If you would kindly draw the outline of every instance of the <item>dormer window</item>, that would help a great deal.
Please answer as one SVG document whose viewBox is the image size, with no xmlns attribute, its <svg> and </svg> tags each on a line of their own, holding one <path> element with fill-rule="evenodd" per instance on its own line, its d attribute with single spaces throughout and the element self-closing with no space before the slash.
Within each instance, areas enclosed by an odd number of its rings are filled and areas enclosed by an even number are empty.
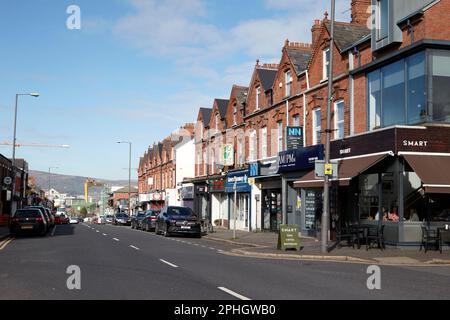
<svg viewBox="0 0 450 320">
<path fill-rule="evenodd" d="M 237 104 L 234 104 L 233 109 L 233 124 L 236 125 L 237 123 Z"/>
<path fill-rule="evenodd" d="M 256 86 L 256 110 L 259 110 L 260 109 L 260 105 L 259 105 L 260 103 L 261 89 L 259 85 L 257 88 Z"/>
<path fill-rule="evenodd" d="M 327 49 L 323 50 L 323 80 L 327 80 L 328 78 L 329 67 L 330 57 L 330 50 L 328 47 Z"/>
<path fill-rule="evenodd" d="M 219 114 L 216 114 L 215 117 L 215 125 L 216 133 L 219 132 L 219 120 L 220 122 Z"/>
</svg>

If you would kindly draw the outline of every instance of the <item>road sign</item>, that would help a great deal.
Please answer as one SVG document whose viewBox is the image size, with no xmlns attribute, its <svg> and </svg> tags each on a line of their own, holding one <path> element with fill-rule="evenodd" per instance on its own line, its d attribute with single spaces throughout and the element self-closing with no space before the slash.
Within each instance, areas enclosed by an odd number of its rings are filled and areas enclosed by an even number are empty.
<svg viewBox="0 0 450 320">
<path fill-rule="evenodd" d="M 6 177 L 4 177 L 3 183 L 6 185 L 11 185 L 12 183 L 12 178 L 8 176 Z"/>
<path fill-rule="evenodd" d="M 318 179 L 322 179 L 326 176 L 324 175 L 329 175 L 331 179 L 338 179 L 338 162 L 336 161 L 332 161 L 327 165 L 326 165 L 324 160 L 316 160 L 315 163 L 315 178 Z M 331 170 L 330 168 L 331 165 Z"/>
<path fill-rule="evenodd" d="M 281 250 L 292 249 L 296 249 L 298 252 L 300 249 L 300 240 L 298 234 L 298 226 L 296 225 L 280 225 L 280 228 L 278 238 L 278 249 Z"/>
</svg>

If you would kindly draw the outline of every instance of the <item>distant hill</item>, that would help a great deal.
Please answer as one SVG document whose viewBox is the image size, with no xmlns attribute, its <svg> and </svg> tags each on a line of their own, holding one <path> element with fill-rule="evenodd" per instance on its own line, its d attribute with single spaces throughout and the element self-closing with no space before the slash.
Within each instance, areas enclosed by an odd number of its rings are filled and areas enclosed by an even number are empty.
<svg viewBox="0 0 450 320">
<path fill-rule="evenodd" d="M 61 193 L 66 193 L 70 196 L 83 195 L 84 193 L 84 182 L 88 177 L 65 175 L 53 173 L 51 175 L 51 187 Z M 29 176 L 33 176 L 36 180 L 36 183 L 38 187 L 44 190 L 48 189 L 49 176 L 48 172 L 29 170 Z M 97 178 L 92 178 L 98 181 L 107 184 L 111 186 L 128 186 L 128 180 L 109 180 Z M 91 187 L 90 190 L 90 195 L 94 196 L 100 194 L 101 187 Z M 132 187 L 137 185 L 136 181 L 131 180 Z"/>
</svg>

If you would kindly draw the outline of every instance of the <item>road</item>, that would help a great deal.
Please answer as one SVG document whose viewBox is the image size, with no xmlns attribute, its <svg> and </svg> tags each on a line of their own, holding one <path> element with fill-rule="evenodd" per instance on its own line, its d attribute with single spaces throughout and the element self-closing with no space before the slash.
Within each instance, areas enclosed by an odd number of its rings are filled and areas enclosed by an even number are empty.
<svg viewBox="0 0 450 320">
<path fill-rule="evenodd" d="M 345 263 L 261 259 L 233 256 L 226 253 L 233 249 L 232 245 L 202 239 L 173 237 L 165 238 L 154 234 L 119 226 L 78 224 L 80 225 L 58 225 L 53 233 L 45 237 L 22 237 L 14 239 L 0 250 L 0 299 L 119 299 L 236 300 L 241 299 L 264 300 L 335 299 L 450 299 L 450 267 L 403 267 L 381 266 L 381 290 L 371 290 L 367 289 L 367 265 Z M 81 273 L 81 290 L 69 290 L 67 286 L 67 268 L 72 265 L 79 266 Z"/>
</svg>

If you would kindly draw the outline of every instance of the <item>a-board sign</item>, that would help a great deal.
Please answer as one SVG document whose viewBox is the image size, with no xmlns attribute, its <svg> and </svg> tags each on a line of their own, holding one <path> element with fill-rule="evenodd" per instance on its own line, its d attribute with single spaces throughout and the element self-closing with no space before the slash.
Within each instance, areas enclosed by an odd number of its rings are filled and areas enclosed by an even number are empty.
<svg viewBox="0 0 450 320">
<path fill-rule="evenodd" d="M 298 226 L 296 225 L 280 225 L 279 233 L 278 238 L 278 249 L 280 250 L 295 249 L 298 251 L 300 250 L 300 240 L 298 234 Z"/>
</svg>

